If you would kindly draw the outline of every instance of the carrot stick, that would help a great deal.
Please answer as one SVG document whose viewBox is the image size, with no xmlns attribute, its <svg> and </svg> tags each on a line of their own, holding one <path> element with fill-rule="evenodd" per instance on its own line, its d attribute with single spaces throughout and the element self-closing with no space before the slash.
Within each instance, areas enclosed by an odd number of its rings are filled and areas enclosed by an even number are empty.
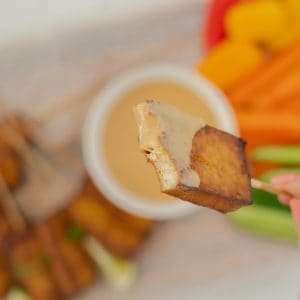
<svg viewBox="0 0 300 300">
<path fill-rule="evenodd" d="M 241 80 L 233 87 L 227 91 L 229 98 L 233 104 L 240 104 L 242 103 L 254 94 L 260 91 L 273 84 L 274 80 L 282 78 L 286 74 L 290 72 L 298 63 L 300 59 L 300 41 L 292 47 L 281 54 L 273 58 L 258 69 L 254 72 L 245 77 Z"/>
<path fill-rule="evenodd" d="M 284 114 L 280 112 L 276 113 L 249 113 L 239 112 L 237 115 L 238 121 L 240 126 L 241 136 L 249 143 L 250 147 L 261 145 L 276 144 L 300 144 L 300 119 L 298 114 L 294 113 Z"/>
<path fill-rule="evenodd" d="M 254 161 L 256 162 L 252 162 L 251 167 L 251 175 L 255 178 L 260 176 L 268 171 L 269 171 L 279 166 L 273 163 L 268 162 Z"/>
<path fill-rule="evenodd" d="M 288 99 L 292 98 L 295 94 L 299 94 L 300 90 L 300 66 L 297 66 L 297 68 L 291 71 L 288 75 L 284 77 L 279 81 L 275 83 L 272 87 L 265 90 L 263 94 L 258 97 L 260 101 L 256 101 L 254 106 L 256 111 L 267 111 L 273 108 L 279 107 L 282 105 L 288 106 L 289 104 Z"/>
<path fill-rule="evenodd" d="M 300 115 L 300 89 L 298 92 L 286 98 L 276 99 L 276 106 L 268 107 L 263 111 L 270 112 L 274 112 L 287 113 L 291 113 L 296 114 L 296 113 Z"/>
</svg>

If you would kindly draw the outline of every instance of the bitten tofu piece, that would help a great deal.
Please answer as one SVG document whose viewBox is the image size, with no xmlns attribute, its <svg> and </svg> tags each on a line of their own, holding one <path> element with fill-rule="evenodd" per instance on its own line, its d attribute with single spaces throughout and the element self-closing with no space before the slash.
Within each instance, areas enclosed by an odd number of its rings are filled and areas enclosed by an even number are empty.
<svg viewBox="0 0 300 300">
<path fill-rule="evenodd" d="M 152 101 L 148 101 L 135 106 L 134 112 L 139 132 L 139 143 L 142 150 L 146 152 L 147 157 L 153 164 L 156 169 L 160 182 L 162 192 L 190 202 L 217 210 L 224 213 L 232 211 L 252 203 L 251 196 L 250 176 L 245 153 L 245 142 L 239 138 L 205 124 L 203 120 L 189 115 L 170 105 Z"/>
</svg>

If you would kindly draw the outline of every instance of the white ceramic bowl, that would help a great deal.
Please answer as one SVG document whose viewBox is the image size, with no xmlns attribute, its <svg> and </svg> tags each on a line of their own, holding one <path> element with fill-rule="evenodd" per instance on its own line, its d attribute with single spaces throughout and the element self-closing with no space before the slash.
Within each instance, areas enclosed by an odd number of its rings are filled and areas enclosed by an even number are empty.
<svg viewBox="0 0 300 300">
<path fill-rule="evenodd" d="M 115 205 L 128 212 L 142 217 L 154 219 L 170 219 L 185 216 L 194 212 L 200 208 L 190 203 L 175 199 L 169 202 L 163 201 L 151 201 L 151 199 L 142 199 L 131 193 L 118 183 L 111 174 L 106 162 L 101 144 L 101 138 L 106 120 L 113 105 L 120 100 L 120 96 L 127 92 L 133 87 L 150 81 L 165 80 L 187 86 L 197 94 L 201 96 L 202 101 L 205 101 L 215 115 L 218 122 L 218 127 L 226 131 L 234 134 L 238 133 L 235 117 L 231 107 L 222 93 L 207 80 L 192 71 L 177 67 L 162 65 L 151 65 L 135 70 L 118 77 L 109 84 L 99 94 L 91 106 L 87 115 L 83 129 L 83 149 L 84 161 L 89 174 L 94 182 L 106 197 Z"/>
</svg>

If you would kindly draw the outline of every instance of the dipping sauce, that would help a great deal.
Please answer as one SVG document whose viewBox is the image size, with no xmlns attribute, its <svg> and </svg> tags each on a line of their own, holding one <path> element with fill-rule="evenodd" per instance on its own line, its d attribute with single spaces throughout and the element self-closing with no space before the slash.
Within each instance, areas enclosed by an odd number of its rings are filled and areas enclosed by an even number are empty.
<svg viewBox="0 0 300 300">
<path fill-rule="evenodd" d="M 149 100 L 153 100 L 168 103 L 176 106 L 181 110 L 186 112 L 194 116 L 198 116 L 205 120 L 208 125 L 216 126 L 217 122 L 213 114 L 197 93 L 191 89 L 178 83 L 159 81 L 150 81 L 135 87 L 120 97 L 120 101 L 112 108 L 105 127 L 103 138 L 104 153 L 108 167 L 112 175 L 123 187 L 136 196 L 155 201 L 168 201 L 173 197 L 161 193 L 158 179 L 154 168 L 146 159 L 145 155 L 141 152 L 138 142 L 138 133 L 137 128 L 133 114 L 133 107 L 137 104 Z"/>
</svg>

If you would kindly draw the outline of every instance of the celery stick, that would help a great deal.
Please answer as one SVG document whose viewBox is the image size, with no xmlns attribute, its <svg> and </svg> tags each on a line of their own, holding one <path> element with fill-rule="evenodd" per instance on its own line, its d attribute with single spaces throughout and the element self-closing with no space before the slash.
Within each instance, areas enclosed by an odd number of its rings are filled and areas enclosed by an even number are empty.
<svg viewBox="0 0 300 300">
<path fill-rule="evenodd" d="M 276 209 L 282 210 L 288 212 L 290 212 L 290 208 L 287 206 L 280 203 L 276 195 L 259 189 L 253 189 L 252 191 L 252 195 L 253 203 L 256 205 L 261 205 L 266 207 L 270 207 Z"/>
<path fill-rule="evenodd" d="M 273 169 L 264 173 L 258 177 L 260 178 L 259 179 L 266 182 L 270 182 L 271 178 L 274 178 L 272 177 L 277 176 L 286 173 L 291 173 L 300 174 L 300 170 L 299 168 L 295 168 L 291 167 L 289 168 L 279 168 Z"/>
<path fill-rule="evenodd" d="M 236 224 L 242 228 L 247 230 L 253 233 L 271 237 L 288 241 L 293 242 L 297 242 L 297 236 L 293 220 L 289 213 L 272 208 L 260 206 L 257 205 L 243 208 L 238 211 L 228 214 L 229 218 Z"/>
<path fill-rule="evenodd" d="M 32 298 L 22 289 L 18 287 L 13 287 L 8 293 L 6 297 L 6 300 L 32 300 Z"/>
<path fill-rule="evenodd" d="M 122 291 L 127 290 L 133 285 L 136 279 L 137 273 L 137 269 L 135 263 L 129 260 L 113 255 L 102 246 L 101 243 L 91 236 L 87 236 L 83 241 L 83 244 L 85 248 L 94 261 L 103 273 L 107 280 L 117 289 Z"/>
<path fill-rule="evenodd" d="M 289 165 L 300 165 L 300 146 L 265 146 L 263 147 L 259 147 L 253 150 L 251 157 L 253 160 L 258 161 L 272 162 L 277 163 Z"/>
</svg>

